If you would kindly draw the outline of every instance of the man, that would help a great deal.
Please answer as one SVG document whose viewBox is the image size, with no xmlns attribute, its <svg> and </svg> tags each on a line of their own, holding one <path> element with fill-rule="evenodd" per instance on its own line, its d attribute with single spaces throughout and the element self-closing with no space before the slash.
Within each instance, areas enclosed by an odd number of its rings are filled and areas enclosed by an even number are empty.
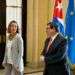
<svg viewBox="0 0 75 75">
<path fill-rule="evenodd" d="M 45 69 L 43 75 L 70 75 L 70 71 L 69 67 L 67 63 L 67 52 L 66 54 L 67 50 L 66 47 L 67 49 L 67 40 L 60 34 L 58 30 L 58 26 L 56 22 L 52 21 L 53 22 L 49 22 L 47 25 L 46 31 L 47 35 L 47 39 L 46 39 L 44 48 L 41 54 L 41 59 L 45 61 Z"/>
</svg>

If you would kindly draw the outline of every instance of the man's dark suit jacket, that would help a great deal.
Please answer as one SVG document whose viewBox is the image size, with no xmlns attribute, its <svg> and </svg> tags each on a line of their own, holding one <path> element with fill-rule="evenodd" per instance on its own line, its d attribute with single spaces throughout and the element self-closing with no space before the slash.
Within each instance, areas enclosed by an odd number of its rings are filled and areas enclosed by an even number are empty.
<svg viewBox="0 0 75 75">
<path fill-rule="evenodd" d="M 46 39 L 44 48 L 42 52 L 42 54 L 45 58 L 45 66 L 44 75 L 69 75 L 69 68 L 67 62 L 67 52 L 66 54 L 67 50 L 66 47 L 67 49 L 67 40 L 60 34 L 58 34 L 50 46 L 48 51 L 47 52 L 47 47 L 50 39 L 48 39 L 50 38 Z"/>
</svg>

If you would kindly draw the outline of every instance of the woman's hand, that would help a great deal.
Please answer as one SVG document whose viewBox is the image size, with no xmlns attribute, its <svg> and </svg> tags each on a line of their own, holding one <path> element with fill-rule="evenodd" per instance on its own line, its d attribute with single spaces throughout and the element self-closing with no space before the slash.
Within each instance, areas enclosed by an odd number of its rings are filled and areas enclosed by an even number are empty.
<svg viewBox="0 0 75 75">
<path fill-rule="evenodd" d="M 18 71 L 19 71 L 19 67 L 16 65 L 14 65 L 14 68 Z"/>
</svg>

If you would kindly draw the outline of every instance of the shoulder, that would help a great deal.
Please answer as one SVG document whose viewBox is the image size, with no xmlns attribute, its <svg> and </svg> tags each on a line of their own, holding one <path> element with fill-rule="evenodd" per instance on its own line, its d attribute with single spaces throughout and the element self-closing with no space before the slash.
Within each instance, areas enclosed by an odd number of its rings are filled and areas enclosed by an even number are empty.
<svg viewBox="0 0 75 75">
<path fill-rule="evenodd" d="M 22 37 L 21 34 L 16 34 L 16 38 L 19 39 L 23 38 Z"/>
<path fill-rule="evenodd" d="M 19 41 L 23 41 L 21 34 L 17 34 L 16 37 L 18 41 L 19 43 Z"/>
<path fill-rule="evenodd" d="M 10 38 L 9 37 L 9 34 L 6 34 L 6 39 Z"/>
<path fill-rule="evenodd" d="M 64 37 L 66 36 L 64 36 L 60 34 L 59 33 L 59 37 L 62 43 L 65 42 L 63 43 L 67 43 L 68 42 L 66 38 Z"/>
<path fill-rule="evenodd" d="M 61 34 L 58 34 L 59 38 L 62 40 L 63 40 L 67 41 L 66 37 Z"/>
</svg>

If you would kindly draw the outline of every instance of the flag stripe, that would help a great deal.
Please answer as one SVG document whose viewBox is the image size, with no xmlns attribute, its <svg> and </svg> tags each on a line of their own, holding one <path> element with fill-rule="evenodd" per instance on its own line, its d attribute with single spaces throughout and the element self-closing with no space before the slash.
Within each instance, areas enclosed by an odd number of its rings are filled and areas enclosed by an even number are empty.
<svg viewBox="0 0 75 75">
<path fill-rule="evenodd" d="M 74 0 L 69 0 L 69 2 L 67 10 L 65 24 L 66 22 L 65 35 L 66 37 L 67 35 L 68 43 L 68 55 L 69 59 L 73 65 L 74 63 L 75 65 L 75 15 L 74 4 Z"/>
<path fill-rule="evenodd" d="M 62 2 L 62 0 L 55 0 L 54 10 L 53 17 L 53 21 L 54 19 L 57 23 L 58 24 L 60 25 L 58 26 L 59 28 L 58 27 L 60 34 L 61 32 L 64 36 L 64 28 L 63 15 Z"/>
</svg>

